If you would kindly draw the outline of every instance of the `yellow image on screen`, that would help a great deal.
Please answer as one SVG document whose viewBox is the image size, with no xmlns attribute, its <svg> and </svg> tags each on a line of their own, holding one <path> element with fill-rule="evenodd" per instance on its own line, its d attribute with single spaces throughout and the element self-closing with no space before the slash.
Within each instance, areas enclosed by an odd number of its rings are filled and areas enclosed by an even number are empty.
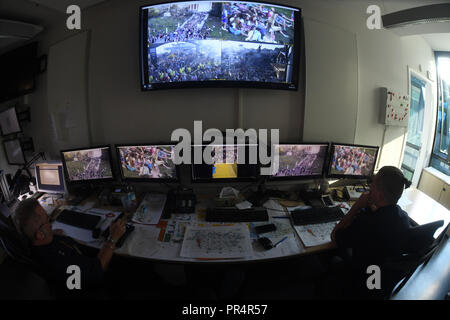
<svg viewBox="0 0 450 320">
<path fill-rule="evenodd" d="M 213 179 L 224 178 L 237 178 L 237 163 L 216 163 L 213 167 Z"/>
</svg>

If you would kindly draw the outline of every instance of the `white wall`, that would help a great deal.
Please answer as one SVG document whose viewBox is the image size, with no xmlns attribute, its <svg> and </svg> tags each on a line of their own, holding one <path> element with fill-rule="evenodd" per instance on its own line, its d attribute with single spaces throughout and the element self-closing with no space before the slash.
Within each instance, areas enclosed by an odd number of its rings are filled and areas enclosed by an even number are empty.
<svg viewBox="0 0 450 320">
<path fill-rule="evenodd" d="M 367 15 L 365 11 L 369 4 L 379 4 L 383 10 L 383 1 L 290 1 L 278 1 L 302 8 L 305 23 L 306 77 L 306 93 L 301 89 L 297 92 L 249 89 L 241 89 L 243 128 L 280 128 L 280 141 L 298 141 L 303 138 L 310 141 L 334 141 L 385 146 L 381 158 L 381 164 L 398 163 L 403 139 L 403 129 L 389 128 L 384 132 L 384 126 L 378 123 L 379 98 L 377 93 L 378 87 L 387 86 L 406 92 L 407 84 L 407 64 L 417 70 L 420 63 L 425 71 L 435 67 L 429 64 L 434 60 L 432 50 L 421 37 L 400 38 L 388 30 L 368 30 L 366 26 Z M 138 35 L 139 31 L 138 8 L 152 1 L 128 1 L 112 0 L 86 10 L 82 16 L 82 29 L 89 29 L 91 38 L 88 57 L 87 93 L 93 144 L 168 141 L 172 130 L 182 127 L 192 129 L 194 120 L 203 120 L 204 128 L 215 127 L 221 129 L 238 127 L 238 111 L 239 89 L 189 89 L 140 92 L 139 53 Z M 47 81 L 45 74 L 38 78 L 38 90 L 29 96 L 33 119 L 30 130 L 37 149 L 49 151 L 56 158 L 59 152 L 52 142 L 53 130 L 48 112 Z M 48 28 L 40 40 L 41 51 L 47 52 L 50 46 L 76 33 L 65 29 L 65 20 L 61 19 Z M 73 144 L 65 147 L 78 147 Z"/>
</svg>

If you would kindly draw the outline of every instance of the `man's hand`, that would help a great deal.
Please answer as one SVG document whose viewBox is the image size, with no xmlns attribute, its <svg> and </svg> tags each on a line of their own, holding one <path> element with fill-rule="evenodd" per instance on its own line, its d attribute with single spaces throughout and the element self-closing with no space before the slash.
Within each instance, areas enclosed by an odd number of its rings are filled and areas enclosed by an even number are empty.
<svg viewBox="0 0 450 320">
<path fill-rule="evenodd" d="M 52 230 L 54 235 L 58 235 L 60 236 L 64 235 L 64 231 L 61 229 L 56 229 Z"/>
<path fill-rule="evenodd" d="M 110 238 L 116 241 L 121 238 L 121 236 L 125 233 L 126 229 L 125 226 L 125 222 L 121 219 L 118 220 L 118 221 L 111 223 L 110 228 Z"/>
</svg>

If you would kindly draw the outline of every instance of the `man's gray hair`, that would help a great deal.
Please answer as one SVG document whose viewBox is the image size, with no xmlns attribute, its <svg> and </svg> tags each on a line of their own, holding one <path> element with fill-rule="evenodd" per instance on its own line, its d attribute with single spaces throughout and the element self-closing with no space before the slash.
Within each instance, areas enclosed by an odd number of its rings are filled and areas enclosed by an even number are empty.
<svg viewBox="0 0 450 320">
<path fill-rule="evenodd" d="M 34 198 L 30 198 L 20 202 L 15 212 L 15 218 L 21 232 L 25 235 L 31 240 L 33 240 L 36 233 L 40 227 L 41 219 L 36 210 L 36 208 L 40 205 L 38 201 Z"/>
</svg>

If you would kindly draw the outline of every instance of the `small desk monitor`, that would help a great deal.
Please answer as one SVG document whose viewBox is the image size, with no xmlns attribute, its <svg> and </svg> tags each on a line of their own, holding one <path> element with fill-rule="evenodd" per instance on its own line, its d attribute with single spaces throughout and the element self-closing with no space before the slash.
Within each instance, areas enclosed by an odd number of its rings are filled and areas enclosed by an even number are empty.
<svg viewBox="0 0 450 320">
<path fill-rule="evenodd" d="M 269 180 L 287 180 L 308 179 L 319 178 L 323 176 L 329 144 L 327 143 L 299 143 L 295 144 L 278 144 L 274 145 L 275 149 L 278 150 L 279 158 L 279 162 L 278 171 L 270 176 Z"/>
<path fill-rule="evenodd" d="M 257 179 L 259 172 L 259 166 L 256 155 L 255 164 L 250 162 L 250 148 L 254 148 L 255 155 L 258 153 L 257 144 L 237 144 L 233 145 L 218 145 L 212 146 L 211 154 L 213 162 L 211 165 L 204 162 L 202 157 L 202 164 L 192 164 L 192 182 L 210 182 L 253 181 Z M 202 156 L 207 145 L 193 145 L 192 153 L 194 158 L 194 152 L 195 148 L 201 148 L 202 152 Z M 240 159 L 240 155 L 239 148 L 243 148 L 241 152 L 246 158 Z"/>
<path fill-rule="evenodd" d="M 3 144 L 8 164 L 13 165 L 22 165 L 26 164 L 26 162 L 22 147 L 19 139 L 13 139 L 9 140 L 3 141 Z"/>
<path fill-rule="evenodd" d="M 37 191 L 47 193 L 58 193 L 62 194 L 66 192 L 63 170 L 63 165 L 61 161 L 48 161 L 36 163 L 35 168 L 35 172 Z"/>
<path fill-rule="evenodd" d="M 143 145 L 116 145 L 117 154 L 120 164 L 120 171 L 122 180 L 163 182 L 178 181 L 178 172 L 177 167 L 173 161 L 175 145 L 165 144 L 145 144 Z"/>
<path fill-rule="evenodd" d="M 22 132 L 22 129 L 18 120 L 16 111 L 15 107 L 13 107 L 1 112 L 0 113 L 0 123 L 1 135 L 4 136 L 11 134 L 18 133 Z"/>
<path fill-rule="evenodd" d="M 67 182 L 72 184 L 77 183 L 104 182 L 102 181 L 114 180 L 114 176 L 112 171 L 111 158 L 111 150 L 110 146 L 102 146 L 98 147 L 94 147 L 90 148 L 65 150 L 61 151 L 63 164 L 67 181 Z"/>
<path fill-rule="evenodd" d="M 331 147 L 331 157 L 327 177 L 344 178 L 352 178 L 350 179 L 358 178 L 363 179 L 372 177 L 375 167 L 379 146 L 369 146 L 345 144 L 333 143 Z"/>
</svg>

